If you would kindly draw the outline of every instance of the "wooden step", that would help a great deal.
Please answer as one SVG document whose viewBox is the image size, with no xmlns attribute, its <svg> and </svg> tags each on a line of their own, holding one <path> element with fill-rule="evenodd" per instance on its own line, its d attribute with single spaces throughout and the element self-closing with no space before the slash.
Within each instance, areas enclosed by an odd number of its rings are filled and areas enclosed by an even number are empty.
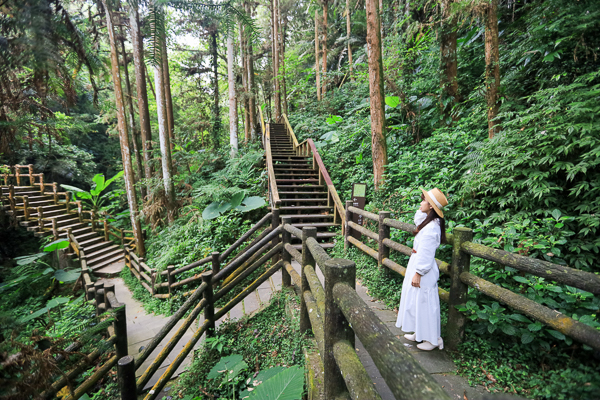
<svg viewBox="0 0 600 400">
<path fill-rule="evenodd" d="M 280 215 L 281 218 L 288 217 L 292 219 L 292 220 L 305 219 L 333 219 L 334 216 L 331 214 L 284 214 Z"/>
<path fill-rule="evenodd" d="M 277 185 L 278 189 L 281 188 L 290 189 L 288 188 L 299 189 L 303 189 L 301 190 L 308 189 L 322 189 L 326 187 L 323 185 L 316 185 L 308 184 L 306 185 Z M 306 192 L 299 191 L 297 192 L 293 192 L 296 193 L 301 194 L 308 193 Z"/>
<path fill-rule="evenodd" d="M 89 258 L 94 253 L 100 250 L 109 246 L 114 245 L 113 242 L 109 241 L 103 241 L 100 243 L 93 244 L 89 246 L 84 246 L 84 250 L 86 251 L 86 254 Z"/>
<path fill-rule="evenodd" d="M 326 202 L 328 198 L 280 198 L 281 201 L 284 202 Z"/>
<path fill-rule="evenodd" d="M 319 181 L 319 179 L 276 179 L 276 183 L 295 183 L 293 182 L 300 183 L 318 183 Z"/>
<path fill-rule="evenodd" d="M 124 251 L 115 245 L 116 249 L 99 257 L 92 259 L 88 258 L 88 266 L 94 271 L 101 268 L 105 266 L 121 260 L 124 258 Z"/>
<path fill-rule="evenodd" d="M 122 249 L 117 245 L 110 242 L 103 242 L 109 245 L 91 253 L 89 253 L 89 250 L 85 250 L 89 265 L 95 265 L 100 262 L 105 260 L 111 258 L 119 253 L 124 253 L 123 249 Z"/>
<path fill-rule="evenodd" d="M 112 258 L 106 259 L 93 265 L 93 268 L 91 268 L 97 276 L 104 276 L 97 270 L 99 270 L 107 266 L 116 262 L 118 262 L 124 259 L 124 252 L 121 252 L 121 253 L 114 256 Z"/>
<path fill-rule="evenodd" d="M 341 225 L 338 223 L 322 223 L 316 222 L 318 223 L 292 223 L 291 225 L 298 228 L 309 227 L 323 228 L 334 227 L 338 227 Z"/>
<path fill-rule="evenodd" d="M 96 235 L 96 236 L 86 240 L 82 241 L 81 240 L 76 238 L 80 246 L 84 247 L 84 249 L 92 246 L 93 245 L 97 244 L 100 242 L 104 241 L 104 237 L 102 236 Z"/>
<path fill-rule="evenodd" d="M 281 209 L 279 210 L 287 210 L 285 211 L 294 210 L 298 211 L 319 210 L 329 210 L 333 209 L 333 206 L 283 206 L 279 208 Z"/>
</svg>

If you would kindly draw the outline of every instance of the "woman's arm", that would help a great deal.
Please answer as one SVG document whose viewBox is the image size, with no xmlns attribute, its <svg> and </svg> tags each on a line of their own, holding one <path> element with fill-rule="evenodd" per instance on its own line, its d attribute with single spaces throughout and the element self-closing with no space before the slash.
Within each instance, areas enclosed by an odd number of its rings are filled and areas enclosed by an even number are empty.
<svg viewBox="0 0 600 400">
<path fill-rule="evenodd" d="M 416 248 L 416 254 L 412 254 L 415 257 L 416 271 L 420 276 L 427 274 L 435 261 L 435 254 L 440 242 L 440 237 L 438 233 L 434 231 L 432 232 L 426 232 L 422 232 L 423 236 L 420 238 L 418 248 Z"/>
</svg>

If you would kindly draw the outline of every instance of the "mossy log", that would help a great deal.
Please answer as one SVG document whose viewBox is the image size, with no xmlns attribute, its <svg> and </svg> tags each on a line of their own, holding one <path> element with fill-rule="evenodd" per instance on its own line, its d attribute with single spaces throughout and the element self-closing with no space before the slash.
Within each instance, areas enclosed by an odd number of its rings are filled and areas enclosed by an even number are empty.
<svg viewBox="0 0 600 400">
<path fill-rule="evenodd" d="M 589 326 L 573 319 L 555 310 L 551 309 L 525 297 L 491 283 L 468 272 L 463 272 L 460 276 L 461 280 L 466 284 L 491 297 L 519 311 L 572 338 L 590 346 L 597 350 L 600 350 L 600 332 Z"/>
<path fill-rule="evenodd" d="M 352 206 L 348 208 L 350 209 L 348 210 L 352 212 L 363 216 L 374 221 L 378 221 L 379 219 L 378 215 Z"/>
<path fill-rule="evenodd" d="M 317 307 L 321 315 L 324 313 L 325 303 L 325 296 L 323 287 L 313 267 L 309 265 L 304 267 L 304 271 L 306 278 L 308 282 Z"/>
<path fill-rule="evenodd" d="M 340 340 L 333 345 L 333 352 L 336 362 L 340 369 L 341 374 L 352 399 L 369 400 L 382 400 L 374 386 L 371 378 L 366 371 L 364 366 L 358 357 L 354 348 L 348 341 Z"/>
<path fill-rule="evenodd" d="M 348 221 L 348 226 L 366 236 L 374 240 L 379 241 L 379 235 L 376 233 L 360 225 L 355 223 L 352 221 Z"/>
</svg>

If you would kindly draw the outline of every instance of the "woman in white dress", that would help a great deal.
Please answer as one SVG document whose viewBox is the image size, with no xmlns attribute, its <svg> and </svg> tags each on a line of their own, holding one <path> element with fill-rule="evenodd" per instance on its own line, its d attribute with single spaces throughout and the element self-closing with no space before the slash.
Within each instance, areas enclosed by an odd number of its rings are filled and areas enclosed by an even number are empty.
<svg viewBox="0 0 600 400">
<path fill-rule="evenodd" d="M 443 343 L 441 336 L 440 307 L 437 282 L 439 277 L 439 270 L 435 260 L 435 253 L 441 242 L 446 244 L 445 223 L 442 210 L 448 203 L 446 198 L 442 192 L 436 188 L 427 192 L 421 187 L 423 193 L 421 205 L 414 218 L 414 222 L 417 228 L 412 251 L 403 283 L 401 298 L 396 326 L 406 332 L 415 332 L 404 336 L 408 341 L 422 342 L 416 347 L 423 350 L 443 349 Z"/>
</svg>

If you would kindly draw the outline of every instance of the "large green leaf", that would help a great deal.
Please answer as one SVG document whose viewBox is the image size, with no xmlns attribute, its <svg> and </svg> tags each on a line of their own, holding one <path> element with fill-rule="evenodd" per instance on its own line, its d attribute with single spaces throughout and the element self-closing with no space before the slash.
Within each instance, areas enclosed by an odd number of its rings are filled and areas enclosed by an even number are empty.
<svg viewBox="0 0 600 400">
<path fill-rule="evenodd" d="M 73 271 L 57 270 L 54 275 L 54 276 L 58 281 L 66 283 L 72 282 L 76 281 L 79 277 L 81 273 L 81 271 Z"/>
<path fill-rule="evenodd" d="M 252 392 L 248 398 L 250 400 L 297 400 L 301 399 L 304 388 L 304 371 L 302 367 L 298 366 L 292 366 L 292 367 L 285 369 L 261 384 Z"/>
<path fill-rule="evenodd" d="M 220 202 L 214 202 L 210 204 L 206 207 L 202 213 L 202 218 L 208 220 L 216 218 L 223 213 L 232 208 L 231 203 L 222 201 Z"/>
<path fill-rule="evenodd" d="M 232 206 L 232 208 L 236 208 L 236 207 L 240 206 L 241 203 L 245 196 L 245 191 L 240 191 L 233 195 L 232 198 L 230 202 Z"/>
<path fill-rule="evenodd" d="M 229 356 L 221 358 L 217 364 L 211 369 L 206 379 L 213 379 L 224 373 L 231 374 L 231 371 L 240 371 L 247 367 L 247 364 L 243 361 L 243 357 L 238 354 L 234 354 Z"/>
<path fill-rule="evenodd" d="M 400 100 L 398 96 L 387 96 L 386 98 L 385 96 L 385 101 L 386 105 L 392 108 L 393 108 L 397 107 L 400 103 Z"/>
<path fill-rule="evenodd" d="M 92 198 L 92 195 L 88 192 L 76 187 L 68 185 L 61 184 L 61 188 L 62 187 L 67 190 L 73 192 L 74 196 L 78 198 L 85 199 L 87 200 Z"/>
<path fill-rule="evenodd" d="M 253 390 L 258 386 L 264 382 L 268 380 L 279 373 L 285 369 L 284 367 L 276 366 L 277 367 L 272 367 L 268 369 L 260 371 L 256 377 L 251 379 L 248 383 L 248 389 L 244 390 L 240 392 L 240 399 L 248 398 Z"/>
<path fill-rule="evenodd" d="M 105 188 L 107 188 L 111 183 L 120 178 L 124 176 L 124 171 L 120 171 L 111 178 L 106 181 L 105 184 Z"/>
<path fill-rule="evenodd" d="M 30 264 L 39 259 L 47 255 L 46 253 L 38 253 L 36 254 L 24 256 L 18 257 L 17 256 L 14 260 L 16 261 L 18 266 Z"/>
<path fill-rule="evenodd" d="M 60 239 L 55 241 L 54 241 L 45 246 L 44 247 L 44 252 L 50 252 L 61 249 L 68 248 L 69 244 L 68 240 L 64 239 Z"/>
<path fill-rule="evenodd" d="M 237 210 L 245 212 L 262 207 L 265 203 L 265 201 L 262 197 L 256 196 L 252 196 L 250 197 L 246 197 L 242 202 L 243 205 L 240 205 L 236 207 Z"/>
<path fill-rule="evenodd" d="M 105 182 L 105 178 L 103 174 L 96 174 L 92 179 L 96 184 L 96 185 L 90 192 L 93 196 L 97 196 L 104 190 L 106 186 Z"/>
<path fill-rule="evenodd" d="M 31 320 L 39 317 L 44 314 L 48 311 L 48 308 L 45 307 L 25 317 L 20 320 L 21 323 L 27 322 Z"/>
<path fill-rule="evenodd" d="M 70 301 L 68 297 L 57 297 L 48 301 L 46 309 L 50 310 L 54 308 L 61 304 L 64 304 Z"/>
</svg>

